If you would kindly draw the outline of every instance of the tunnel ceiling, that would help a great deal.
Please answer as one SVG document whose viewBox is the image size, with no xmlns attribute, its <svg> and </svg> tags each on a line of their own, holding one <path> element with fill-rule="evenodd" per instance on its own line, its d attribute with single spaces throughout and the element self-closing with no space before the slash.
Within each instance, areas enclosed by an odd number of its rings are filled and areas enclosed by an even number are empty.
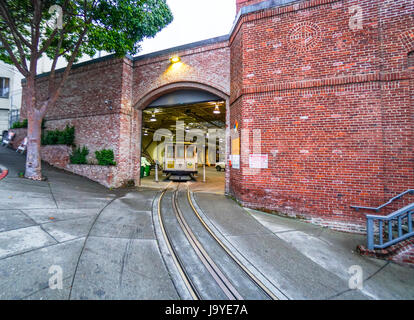
<svg viewBox="0 0 414 320">
<path fill-rule="evenodd" d="M 194 89 L 188 90 L 178 90 L 166 94 L 153 101 L 148 107 L 169 107 L 174 106 L 194 104 L 206 102 L 219 101 L 223 99 L 209 92 L 201 90 Z"/>
<path fill-rule="evenodd" d="M 148 108 L 143 111 L 143 127 L 150 132 L 153 132 L 162 128 L 168 129 L 174 132 L 176 128 L 176 121 L 184 121 L 185 125 L 191 129 L 195 128 L 200 129 L 206 129 L 225 128 L 225 114 L 226 110 L 224 101 L 211 101 L 209 102 L 205 102 L 193 104 L 189 104 L 182 106 L 174 106 L 164 107 Z M 220 114 L 214 114 L 213 112 L 217 104 L 220 110 Z M 157 120 L 156 122 L 151 122 L 150 120 L 153 114 Z"/>
</svg>

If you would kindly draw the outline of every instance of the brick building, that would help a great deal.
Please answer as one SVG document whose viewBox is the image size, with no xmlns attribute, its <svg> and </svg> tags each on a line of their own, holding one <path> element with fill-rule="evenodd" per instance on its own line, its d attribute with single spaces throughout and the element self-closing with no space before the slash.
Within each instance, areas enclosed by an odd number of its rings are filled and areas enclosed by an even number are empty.
<svg viewBox="0 0 414 320">
<path fill-rule="evenodd" d="M 121 59 L 109 56 L 75 66 L 56 106 L 46 114 L 48 129 L 61 128 L 68 124 L 76 127 L 76 144 L 88 146 L 92 154 L 95 149 L 110 148 L 114 150 L 118 165 L 112 168 L 82 167 L 67 164 L 69 151 L 50 147 L 43 148 L 42 155 L 44 160 L 112 187 L 118 187 L 129 180 L 139 181 L 141 143 L 142 111 L 155 99 L 179 89 L 199 89 L 215 94 L 227 102 L 227 128 L 232 129 L 237 122 L 239 136 L 245 129 L 251 140 L 253 129 L 261 129 L 261 153 L 268 156 L 268 168 L 253 172 L 249 166 L 249 156 L 253 151 L 241 148 L 240 169 L 232 168 L 226 171 L 226 191 L 246 206 L 296 216 L 339 229 L 356 231 L 364 229 L 364 215 L 350 209 L 351 204 L 376 206 L 393 196 L 414 186 L 414 5 L 413 0 L 400 1 L 384 0 L 275 0 L 271 1 L 237 0 L 237 18 L 229 35 L 134 58 L 128 57 Z M 40 94 L 46 90 L 48 74 L 43 74 L 37 80 Z M 172 65 L 168 59 L 174 54 L 181 57 L 180 67 Z"/>
</svg>

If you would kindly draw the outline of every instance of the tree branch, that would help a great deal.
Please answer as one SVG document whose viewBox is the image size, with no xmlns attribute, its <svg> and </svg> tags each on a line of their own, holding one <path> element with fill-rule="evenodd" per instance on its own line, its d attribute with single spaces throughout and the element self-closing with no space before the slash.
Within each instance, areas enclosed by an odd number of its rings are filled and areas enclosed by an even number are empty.
<svg viewBox="0 0 414 320">
<path fill-rule="evenodd" d="M 35 75 L 36 75 L 37 71 L 37 61 L 39 56 L 38 51 L 38 47 L 40 36 L 40 24 L 42 15 L 41 8 L 42 5 L 40 0 L 35 0 L 33 1 L 34 5 L 34 13 L 31 30 L 32 38 L 32 42 L 30 62 L 30 72 Z"/>
<path fill-rule="evenodd" d="M 30 45 L 18 31 L 16 26 L 14 22 L 10 16 L 8 10 L 4 5 L 3 1 L 0 1 L 0 14 L 3 18 L 5 21 L 6 25 L 10 30 L 20 56 L 21 63 L 23 68 L 27 69 L 26 58 L 22 44 L 21 39 L 25 44 L 29 44 L 28 46 L 30 49 Z"/>
<path fill-rule="evenodd" d="M 17 36 L 23 44 L 30 48 L 32 46 L 31 45 L 23 36 L 18 30 L 13 18 L 11 17 L 10 12 L 5 2 L 4 1 L 0 1 L 0 14 L 5 20 L 7 24 L 10 28 L 12 32 L 13 36 Z"/>
<path fill-rule="evenodd" d="M 27 66 L 24 62 L 24 65 L 21 65 L 16 57 L 13 52 L 12 49 L 3 35 L 0 32 L 0 39 L 5 48 L 9 55 L 12 61 L 17 68 L 21 73 L 22 75 L 26 77 L 29 75 L 29 71 L 27 70 Z"/>
</svg>

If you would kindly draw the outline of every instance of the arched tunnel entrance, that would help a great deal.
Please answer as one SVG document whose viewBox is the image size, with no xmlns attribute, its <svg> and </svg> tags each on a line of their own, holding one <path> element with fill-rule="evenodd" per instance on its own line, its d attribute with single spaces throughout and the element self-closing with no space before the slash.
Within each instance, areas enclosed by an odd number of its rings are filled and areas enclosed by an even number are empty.
<svg viewBox="0 0 414 320">
<path fill-rule="evenodd" d="M 226 163 L 228 148 L 227 149 L 226 129 L 228 125 L 228 96 L 221 92 L 212 88 L 197 85 L 192 87 L 176 85 L 172 88 L 165 88 L 146 100 L 141 106 L 142 113 L 140 165 L 140 185 L 146 187 L 158 187 L 167 184 L 171 181 L 190 181 L 194 189 L 217 193 L 222 193 L 227 190 L 228 170 Z"/>
</svg>

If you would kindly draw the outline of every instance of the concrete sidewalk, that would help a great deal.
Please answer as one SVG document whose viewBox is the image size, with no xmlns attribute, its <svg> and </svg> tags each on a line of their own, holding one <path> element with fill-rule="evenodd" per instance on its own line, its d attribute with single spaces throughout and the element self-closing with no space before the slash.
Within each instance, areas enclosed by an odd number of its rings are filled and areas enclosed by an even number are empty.
<svg viewBox="0 0 414 320">
<path fill-rule="evenodd" d="M 388 261 L 379 260 L 361 256 L 354 251 L 357 245 L 366 243 L 365 236 L 334 231 L 297 220 L 277 216 L 242 208 L 232 200 L 217 195 L 201 193 L 195 193 L 195 199 L 209 221 L 226 241 L 246 259 L 288 299 L 414 299 L 414 268 L 404 267 Z M 351 266 L 361 266 L 363 273 L 363 290 L 351 290 L 349 286 L 351 275 L 348 271 Z"/>
<path fill-rule="evenodd" d="M 10 170 L 8 176 L 0 182 L 0 299 L 180 299 L 160 253 L 151 214 L 152 204 L 158 190 L 138 188 L 111 191 L 84 178 L 44 165 L 43 171 L 48 180 L 39 182 L 18 178 L 19 172 L 23 172 L 25 157 L 10 149 L 0 148 L 0 164 Z M 354 252 L 357 245 L 365 242 L 365 236 L 341 233 L 293 220 L 244 209 L 222 195 L 197 192 L 194 197 L 209 221 L 227 241 L 288 299 L 414 299 L 414 269 L 383 261 L 360 256 Z M 362 266 L 364 285 L 362 290 L 349 290 L 349 268 L 354 265 Z M 62 272 L 63 286 L 61 290 L 49 289 L 49 280 L 60 267 Z"/>
<path fill-rule="evenodd" d="M 177 299 L 178 297 L 162 260 L 153 229 L 151 215 L 152 200 L 156 192 L 151 190 L 141 191 L 133 190 L 111 191 L 89 180 L 43 165 L 43 173 L 49 180 L 40 182 L 26 180 L 18 177 L 18 173 L 24 171 L 25 157 L 17 154 L 10 149 L 0 148 L 0 163 L 10 169 L 9 175 L 0 182 L 0 299 Z M 61 268 L 63 279 L 63 290 L 49 290 L 49 280 L 56 271 L 56 267 Z"/>
</svg>

